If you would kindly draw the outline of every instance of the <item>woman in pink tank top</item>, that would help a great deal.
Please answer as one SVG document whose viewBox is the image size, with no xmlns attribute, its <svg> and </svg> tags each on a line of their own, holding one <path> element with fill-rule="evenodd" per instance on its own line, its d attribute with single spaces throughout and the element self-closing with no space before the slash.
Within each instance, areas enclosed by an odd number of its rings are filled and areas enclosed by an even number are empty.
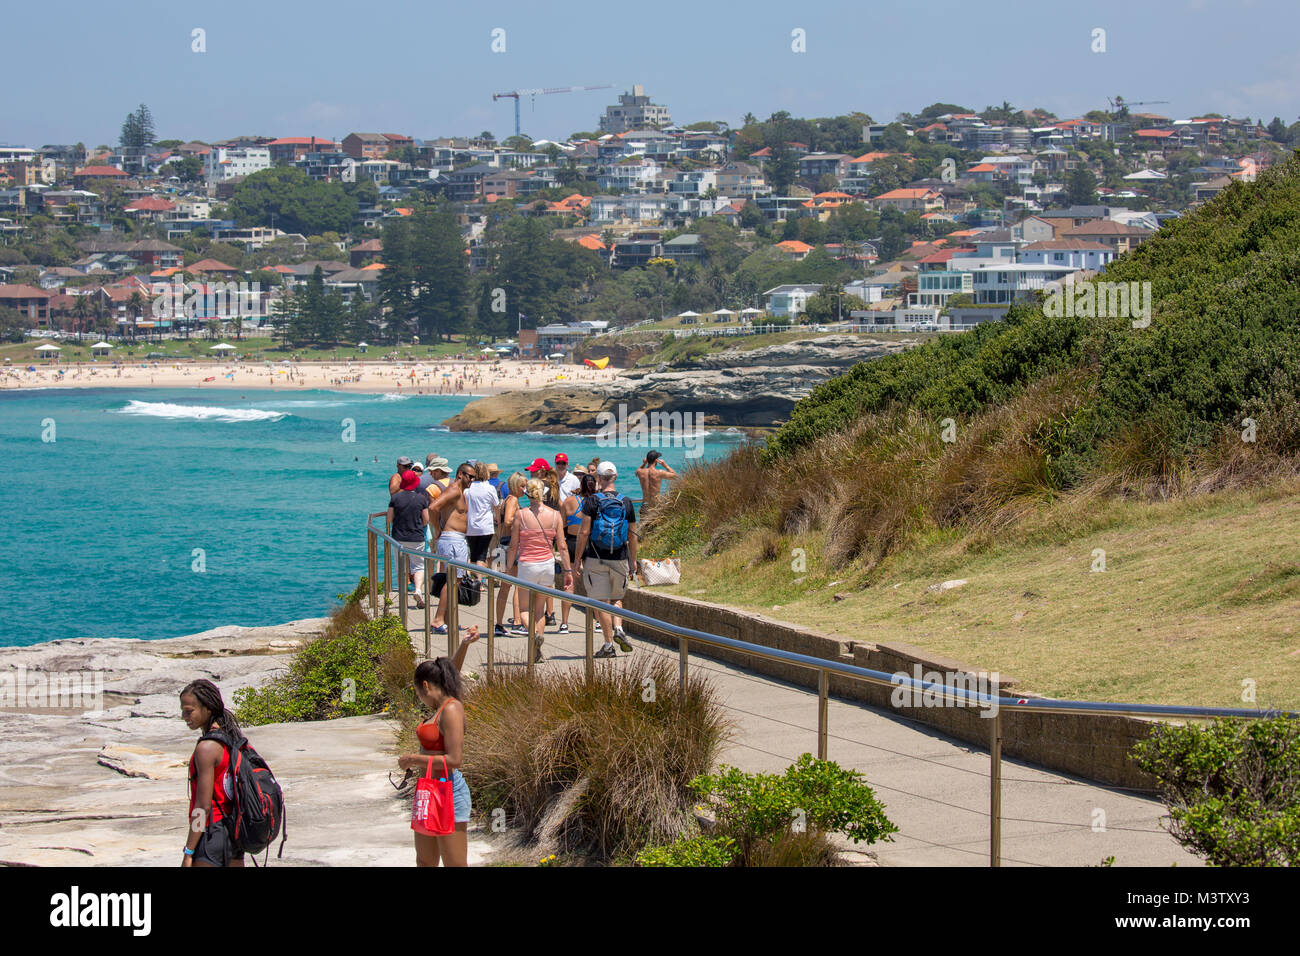
<svg viewBox="0 0 1300 956">
<path fill-rule="evenodd" d="M 550 587 L 554 586 L 554 565 L 557 551 L 563 564 L 565 588 L 572 587 L 572 571 L 564 542 L 563 519 L 558 511 L 544 504 L 545 484 L 535 477 L 528 481 L 525 489 L 530 505 L 517 511 L 512 529 L 510 549 L 507 558 L 507 571 L 527 583 Z M 540 648 L 543 640 L 538 623 L 543 601 L 543 595 L 531 591 L 528 614 L 521 612 L 522 622 L 529 629 L 534 662 L 542 659 Z"/>
</svg>

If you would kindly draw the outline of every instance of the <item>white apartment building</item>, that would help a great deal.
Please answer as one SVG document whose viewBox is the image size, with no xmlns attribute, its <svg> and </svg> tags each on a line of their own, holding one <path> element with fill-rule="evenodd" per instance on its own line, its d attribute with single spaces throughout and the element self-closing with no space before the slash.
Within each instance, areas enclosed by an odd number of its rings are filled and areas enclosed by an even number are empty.
<svg viewBox="0 0 1300 956">
<path fill-rule="evenodd" d="M 235 148 L 213 147 L 205 158 L 205 178 L 210 185 L 237 177 L 245 176 L 271 167 L 270 150 L 264 147 L 241 147 Z"/>
</svg>

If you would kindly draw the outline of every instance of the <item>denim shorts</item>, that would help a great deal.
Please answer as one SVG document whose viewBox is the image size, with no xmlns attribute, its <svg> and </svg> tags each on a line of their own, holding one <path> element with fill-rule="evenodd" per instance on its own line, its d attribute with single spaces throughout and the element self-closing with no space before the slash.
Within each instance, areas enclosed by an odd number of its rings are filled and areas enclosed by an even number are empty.
<svg viewBox="0 0 1300 956">
<path fill-rule="evenodd" d="M 457 769 L 452 772 L 454 819 L 455 823 L 467 823 L 470 818 L 472 803 L 469 787 L 461 771 Z"/>
</svg>

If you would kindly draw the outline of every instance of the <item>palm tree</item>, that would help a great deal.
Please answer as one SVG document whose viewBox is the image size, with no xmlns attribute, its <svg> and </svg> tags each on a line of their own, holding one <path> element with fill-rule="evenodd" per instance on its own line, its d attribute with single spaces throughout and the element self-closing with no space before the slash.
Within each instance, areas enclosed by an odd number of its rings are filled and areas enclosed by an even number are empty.
<svg viewBox="0 0 1300 956">
<path fill-rule="evenodd" d="M 132 318 L 130 325 L 132 342 L 134 342 L 136 330 L 139 321 L 142 316 L 145 302 L 143 295 L 137 290 L 131 294 L 127 302 L 128 313 Z"/>
<path fill-rule="evenodd" d="M 83 295 L 77 295 L 72 308 L 72 315 L 76 320 L 77 332 L 84 332 L 87 320 L 91 313 L 92 308 L 87 296 Z"/>
</svg>

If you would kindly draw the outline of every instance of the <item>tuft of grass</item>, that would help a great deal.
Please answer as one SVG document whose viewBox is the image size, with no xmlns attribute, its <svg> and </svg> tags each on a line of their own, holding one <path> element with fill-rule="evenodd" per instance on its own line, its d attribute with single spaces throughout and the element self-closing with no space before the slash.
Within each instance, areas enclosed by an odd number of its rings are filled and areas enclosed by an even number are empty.
<svg viewBox="0 0 1300 956">
<path fill-rule="evenodd" d="M 616 667 L 598 666 L 590 685 L 580 671 L 538 670 L 531 679 L 523 668 L 498 668 L 492 678 L 478 682 L 465 696 L 467 742 L 463 770 L 474 786 L 476 806 L 505 809 L 512 830 L 526 843 L 553 846 L 560 852 L 605 861 L 630 858 L 648 844 L 670 843 L 688 831 L 693 803 L 689 782 L 710 769 L 730 729 L 715 689 L 706 678 L 693 677 L 688 681 L 684 701 L 680 701 L 677 665 L 663 656 L 647 656 Z"/>
</svg>

